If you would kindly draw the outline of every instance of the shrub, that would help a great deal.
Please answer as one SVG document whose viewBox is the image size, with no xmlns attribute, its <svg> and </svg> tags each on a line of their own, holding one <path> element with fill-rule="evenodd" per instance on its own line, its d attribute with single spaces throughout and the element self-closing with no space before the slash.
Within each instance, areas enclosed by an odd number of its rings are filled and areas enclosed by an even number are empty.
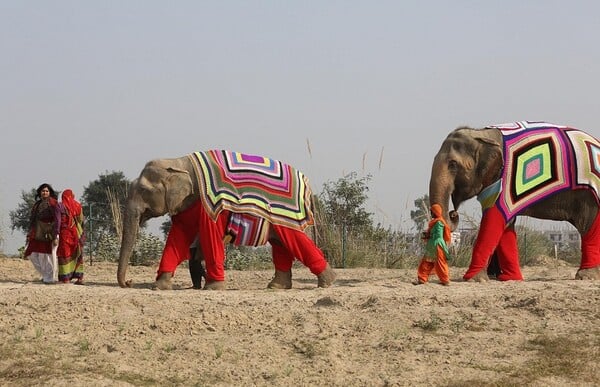
<svg viewBox="0 0 600 387">
<path fill-rule="evenodd" d="M 226 251 L 225 269 L 230 270 L 250 270 L 272 268 L 271 248 L 267 246 L 253 247 L 245 247 L 247 246 L 236 247 L 232 245 L 228 245 Z"/>
<path fill-rule="evenodd" d="M 154 265 L 160 258 L 165 245 L 157 236 L 143 232 L 139 233 L 130 261 L 131 265 Z M 117 261 L 119 256 L 121 241 L 116 235 L 106 233 L 101 235 L 96 245 L 96 249 L 93 255 L 95 259 L 106 261 Z"/>
</svg>

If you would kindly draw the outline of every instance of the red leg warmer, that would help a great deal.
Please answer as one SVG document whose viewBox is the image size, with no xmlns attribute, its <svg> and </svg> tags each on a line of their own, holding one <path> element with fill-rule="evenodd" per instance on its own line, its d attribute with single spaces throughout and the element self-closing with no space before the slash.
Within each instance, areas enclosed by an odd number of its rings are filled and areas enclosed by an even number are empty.
<svg viewBox="0 0 600 387">
<path fill-rule="evenodd" d="M 274 265 L 277 270 L 286 271 L 290 269 L 293 262 L 293 258 L 297 259 L 307 267 L 313 274 L 318 275 L 322 273 L 326 268 L 327 262 L 321 250 L 316 245 L 304 232 L 292 229 L 288 227 L 277 225 L 272 225 L 273 230 L 277 235 L 282 245 L 273 249 L 273 259 Z"/>
<path fill-rule="evenodd" d="M 171 217 L 172 224 L 169 231 L 159 266 L 158 270 L 157 277 L 166 272 L 174 273 L 179 264 L 183 261 L 189 258 L 189 247 L 194 240 L 198 232 L 197 221 L 198 206 L 202 206 L 199 200 L 189 208 Z"/>
<path fill-rule="evenodd" d="M 589 269 L 600 265 L 600 210 L 597 214 L 593 224 L 586 234 L 582 238 L 582 246 L 581 244 L 582 256 L 580 265 L 580 269 Z"/>
<path fill-rule="evenodd" d="M 516 234 L 514 228 L 514 224 L 511 224 L 504 232 L 496 249 L 498 255 L 499 265 L 501 272 L 497 277 L 499 281 L 518 280 L 524 280 L 520 270 L 519 256 L 518 251 Z"/>
<path fill-rule="evenodd" d="M 278 241 L 271 243 L 272 251 L 272 257 L 274 266 L 276 270 L 286 272 L 291 270 L 294 260 L 294 256 Z"/>
<path fill-rule="evenodd" d="M 230 212 L 225 210 L 221 211 L 217 218 L 216 222 L 212 220 L 205 210 L 202 204 L 197 212 L 199 219 L 198 227 L 199 229 L 199 244 L 205 259 L 206 275 L 207 281 L 223 281 L 225 278 L 224 266 L 225 254 L 225 248 L 223 240 Z"/>
<path fill-rule="evenodd" d="M 483 213 L 477 238 L 474 246 L 470 265 L 467 271 L 463 276 L 463 280 L 469 280 L 482 270 L 486 270 L 490 258 L 497 246 L 502 236 L 506 225 L 503 216 L 494 205 Z"/>
</svg>

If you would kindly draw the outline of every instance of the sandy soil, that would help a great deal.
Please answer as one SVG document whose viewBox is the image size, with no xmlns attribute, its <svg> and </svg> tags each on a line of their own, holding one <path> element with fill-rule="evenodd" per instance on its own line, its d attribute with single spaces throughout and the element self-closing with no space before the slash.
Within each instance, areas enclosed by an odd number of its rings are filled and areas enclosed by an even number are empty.
<svg viewBox="0 0 600 387">
<path fill-rule="evenodd" d="M 430 285 L 412 286 L 415 270 L 337 269 L 338 279 L 333 288 L 316 289 L 316 278 L 302 267 L 294 268 L 293 290 L 282 291 L 266 290 L 272 271 L 227 271 L 228 290 L 220 292 L 193 290 L 186 268 L 181 267 L 175 278 L 176 291 L 151 291 L 154 267 L 129 267 L 128 278 L 134 279 L 134 288 L 122 289 L 116 283 L 116 264 L 102 263 L 86 266 L 86 285 L 41 285 L 29 260 L 0 258 L 0 385 L 22 386 L 43 385 L 138 386 L 169 385 L 196 386 L 289 385 L 305 386 L 534 385 L 538 386 L 593 385 L 600 379 L 600 282 L 573 280 L 576 268 L 550 261 L 541 266 L 523 268 L 526 281 L 518 283 L 458 283 L 464 269 L 451 267 L 452 286 L 442 288 L 435 277 Z"/>
</svg>

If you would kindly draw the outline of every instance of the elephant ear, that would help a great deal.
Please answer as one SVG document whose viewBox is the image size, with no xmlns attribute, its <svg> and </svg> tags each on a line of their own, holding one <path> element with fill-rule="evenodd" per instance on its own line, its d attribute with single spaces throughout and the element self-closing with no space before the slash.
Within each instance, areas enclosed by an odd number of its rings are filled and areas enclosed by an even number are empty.
<svg viewBox="0 0 600 387">
<path fill-rule="evenodd" d="M 164 180 L 165 190 L 165 201 L 168 211 L 171 216 L 180 212 L 186 205 L 186 199 L 190 197 L 193 193 L 193 184 L 190 176 L 187 171 L 171 167 L 166 169 L 169 173 L 168 177 Z"/>
<path fill-rule="evenodd" d="M 475 139 L 479 142 L 481 146 L 478 153 L 477 174 L 481 179 L 483 189 L 499 179 L 503 164 L 503 155 L 501 138 L 501 134 L 495 132 L 495 130 L 490 131 L 484 130 L 478 130 L 477 132 L 482 134 L 480 136 L 476 136 Z"/>
</svg>

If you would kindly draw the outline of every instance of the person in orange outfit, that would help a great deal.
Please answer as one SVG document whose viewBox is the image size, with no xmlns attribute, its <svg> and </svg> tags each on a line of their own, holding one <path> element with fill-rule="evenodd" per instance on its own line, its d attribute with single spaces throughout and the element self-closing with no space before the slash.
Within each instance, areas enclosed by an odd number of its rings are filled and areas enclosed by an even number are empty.
<svg viewBox="0 0 600 387">
<path fill-rule="evenodd" d="M 417 273 L 418 278 L 415 284 L 427 284 L 430 273 L 434 270 L 442 285 L 449 285 L 450 281 L 447 259 L 449 257 L 448 244 L 451 240 L 451 230 L 442 216 L 442 207 L 438 204 L 433 204 L 430 209 L 432 218 L 424 235 L 424 239 L 426 243 L 425 251 L 422 259 L 419 265 Z"/>
</svg>

